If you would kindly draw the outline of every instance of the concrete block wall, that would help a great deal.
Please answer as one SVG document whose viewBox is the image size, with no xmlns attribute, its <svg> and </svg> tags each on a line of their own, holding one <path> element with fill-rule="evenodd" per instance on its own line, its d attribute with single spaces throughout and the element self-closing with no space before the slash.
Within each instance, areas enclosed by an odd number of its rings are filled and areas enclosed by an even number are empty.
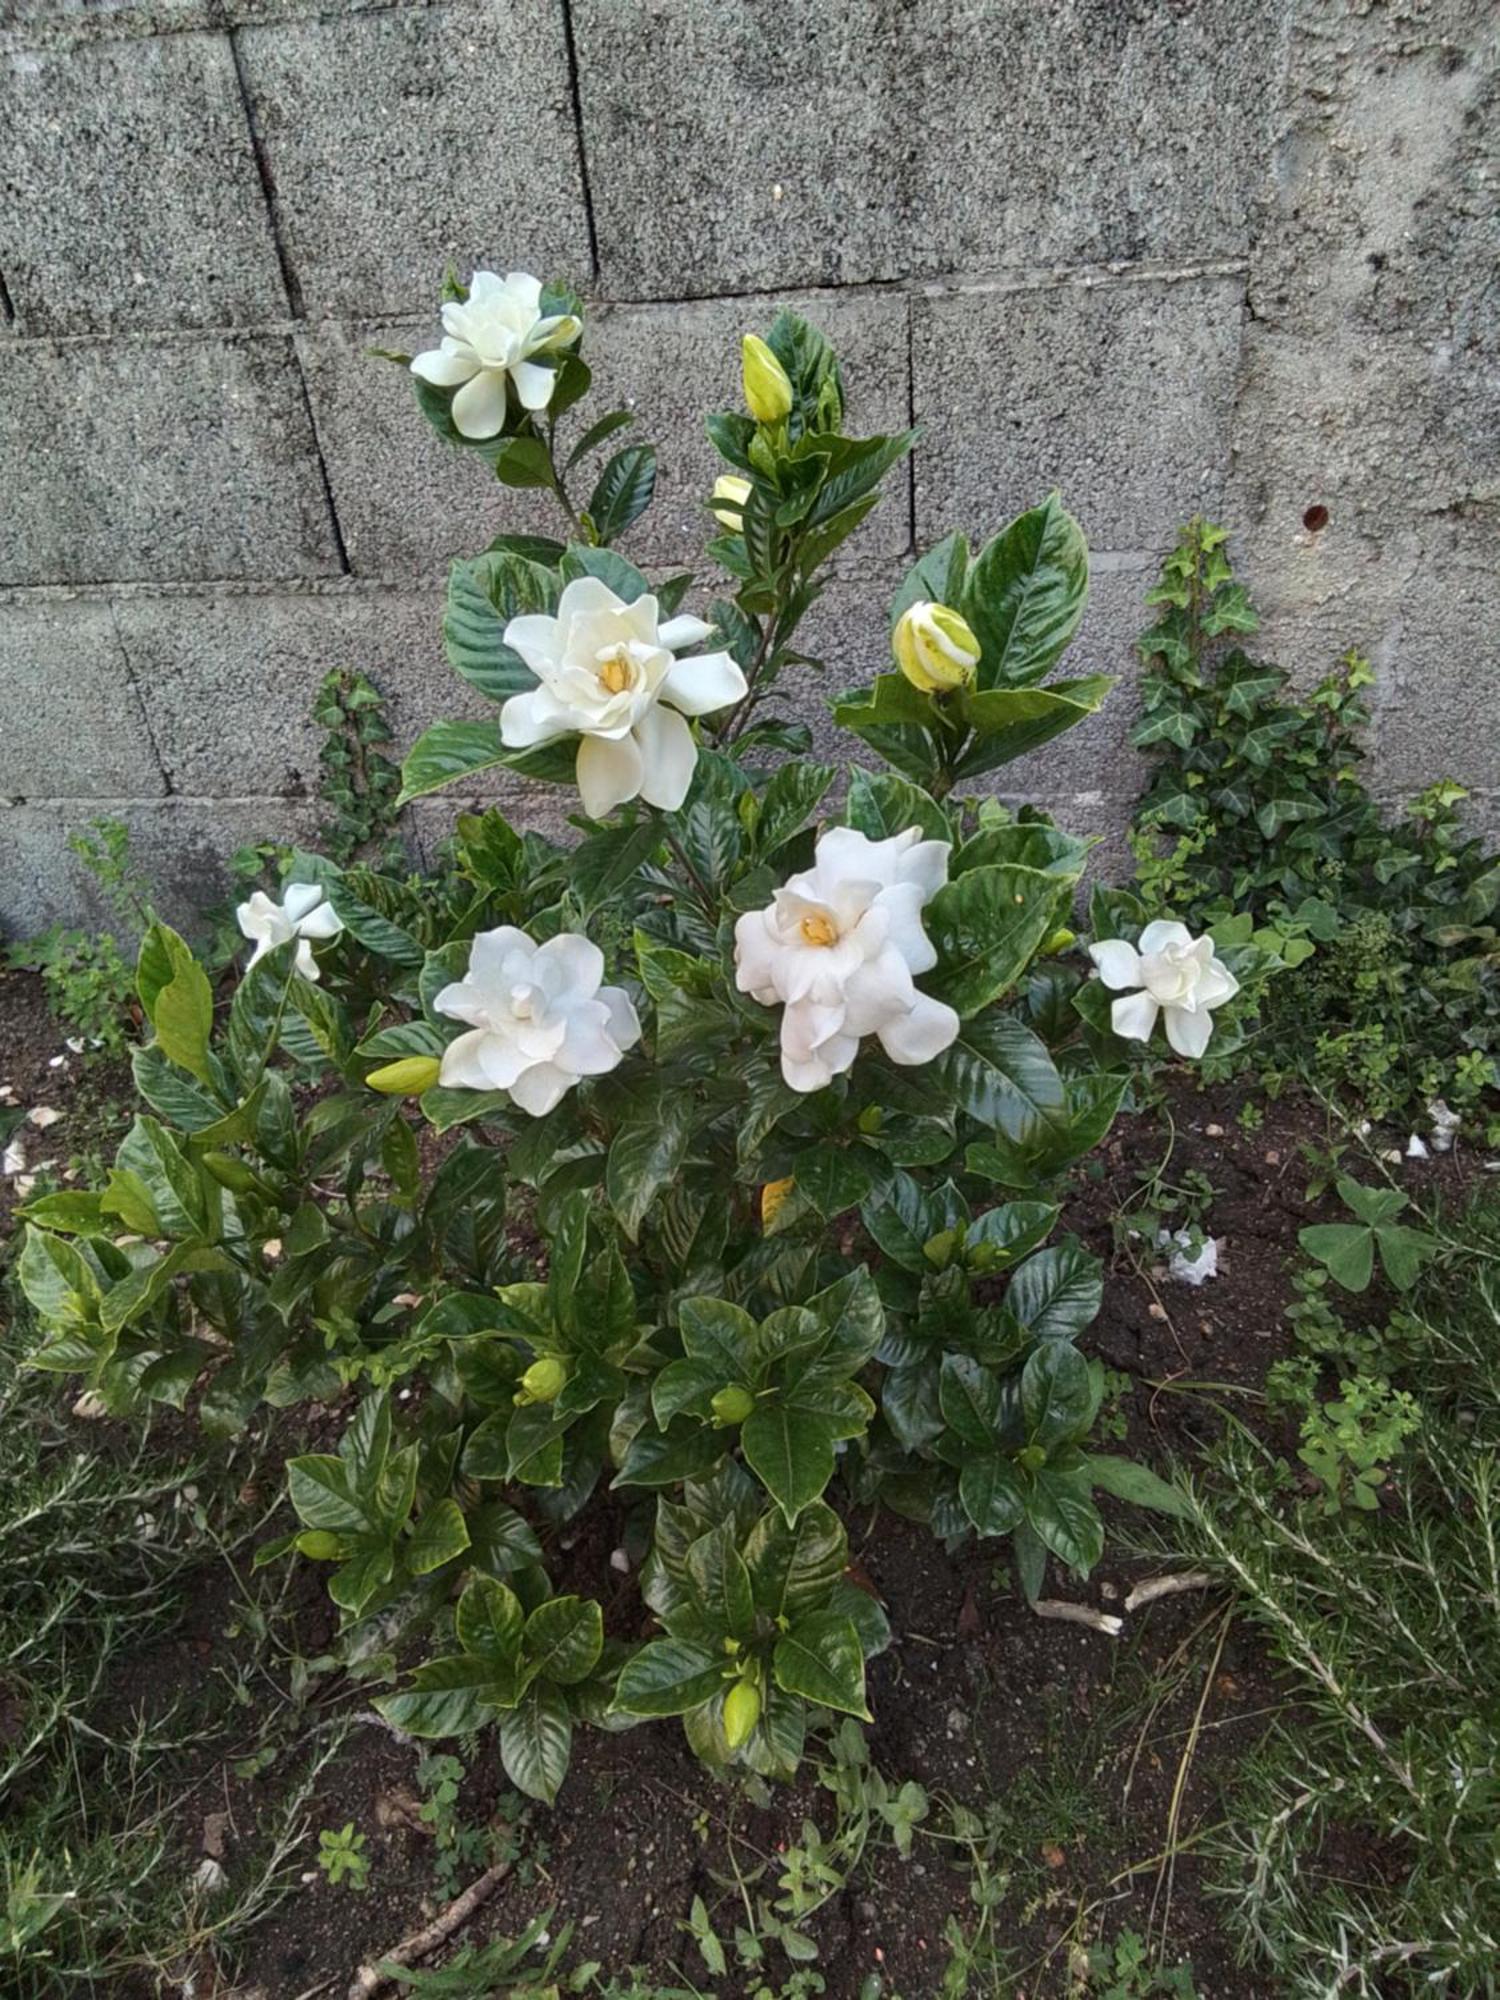
<svg viewBox="0 0 1500 2000">
<path fill-rule="evenodd" d="M 1094 594 L 1069 668 L 1120 673 L 1123 685 L 1095 722 L 998 776 L 1080 829 L 1118 837 L 1141 774 L 1127 743 L 1141 594 L 1178 521 L 1199 508 L 1223 518 L 1267 617 L 1266 649 L 1309 678 L 1352 643 L 1376 662 L 1375 780 L 1394 797 L 1450 771 L 1474 785 L 1479 814 L 1500 817 L 1500 16 L 1491 0 L 634 0 L 5 0 L 0 35 L 0 926 L 21 932 L 89 909 L 66 834 L 97 813 L 125 818 L 176 915 L 218 893 L 225 855 L 250 839 L 311 834 L 318 740 L 307 711 L 328 666 L 363 666 L 387 692 L 403 742 L 437 716 L 477 711 L 443 661 L 438 626 L 444 566 L 506 525 L 540 525 L 537 496 L 508 494 L 420 423 L 405 379 L 366 350 L 431 345 L 446 263 L 569 276 L 587 296 L 598 396 L 628 401 L 663 452 L 657 502 L 626 548 L 642 562 L 678 565 L 697 554 L 711 462 L 700 414 L 737 398 L 737 336 L 791 301 L 823 323 L 844 352 L 855 423 L 924 428 L 911 468 L 847 552 L 809 630 L 827 665 L 800 690 L 823 743 L 822 696 L 883 664 L 886 598 L 914 551 L 956 525 L 982 536 L 1057 484 L 1095 547 Z M 521 815 L 555 823 L 568 798 L 503 781 L 494 788 Z M 414 840 L 430 851 L 461 802 L 433 799 L 413 812 Z"/>
</svg>

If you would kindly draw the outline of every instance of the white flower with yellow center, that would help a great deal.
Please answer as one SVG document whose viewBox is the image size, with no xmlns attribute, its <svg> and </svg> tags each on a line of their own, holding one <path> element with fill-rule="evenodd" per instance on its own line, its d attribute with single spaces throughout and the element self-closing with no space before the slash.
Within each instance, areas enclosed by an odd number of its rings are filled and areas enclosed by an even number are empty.
<svg viewBox="0 0 1500 2000">
<path fill-rule="evenodd" d="M 916 990 L 913 975 L 932 969 L 938 957 L 922 926 L 921 910 L 946 880 L 950 843 L 922 839 L 918 827 L 877 843 L 850 828 L 835 828 L 818 839 L 813 869 L 790 878 L 767 908 L 741 915 L 736 925 L 736 986 L 764 1005 L 782 1004 L 781 1044 L 783 1077 L 791 1088 L 807 1093 L 822 1088 L 853 1065 L 862 1036 L 874 1034 L 891 1060 L 908 1067 L 927 1063 L 955 1040 L 960 1020 L 953 1008 Z"/>
<path fill-rule="evenodd" d="M 316 983 L 320 976 L 310 941 L 329 939 L 343 931 L 344 925 L 318 884 L 288 883 L 283 890 L 283 900 L 279 904 L 263 891 L 255 891 L 247 901 L 237 906 L 236 917 L 243 936 L 256 942 L 249 964 L 253 965 L 271 950 L 295 937 L 300 940 L 295 957 L 295 970 L 303 979 Z"/>
<path fill-rule="evenodd" d="M 443 987 L 432 1002 L 435 1011 L 468 1024 L 471 1031 L 458 1037 L 442 1054 L 439 1082 L 446 1087 L 508 1091 L 513 1103 L 533 1116 L 545 1116 L 580 1079 L 610 1073 L 640 1036 L 640 1024 L 628 995 L 620 988 L 603 986 L 604 958 L 598 947 L 581 934 L 561 933 L 538 947 L 522 930 L 506 925 L 473 938 L 465 979 Z"/>
<path fill-rule="evenodd" d="M 585 577 L 570 582 L 561 593 L 556 616 L 529 613 L 510 620 L 503 638 L 538 678 L 538 687 L 507 699 L 501 714 L 501 740 L 511 748 L 530 748 L 574 733 L 580 737 L 575 774 L 585 811 L 596 820 L 637 795 L 663 810 L 675 811 L 687 796 L 698 751 L 686 718 L 714 713 L 745 697 L 745 677 L 729 653 L 723 651 L 676 659 L 675 652 L 709 638 L 713 628 L 699 619 L 682 615 L 660 625 L 657 598 L 646 594 L 627 604 L 597 578 Z"/>
<path fill-rule="evenodd" d="M 503 279 L 493 272 L 475 271 L 466 302 L 450 301 L 441 309 L 445 336 L 439 347 L 414 357 L 410 371 L 433 386 L 457 389 L 450 408 L 454 426 L 467 439 L 482 440 L 498 435 L 505 426 L 508 384 L 513 385 L 521 407 L 530 413 L 545 409 L 553 394 L 557 372 L 534 357 L 555 355 L 578 339 L 582 322 L 572 314 L 542 315 L 540 281 L 527 273 L 511 272 Z"/>
<path fill-rule="evenodd" d="M 1133 989 L 1111 1004 L 1111 1025 L 1121 1038 L 1148 1041 L 1160 1014 L 1164 1014 L 1167 1039 L 1176 1053 L 1194 1059 L 1203 1056 L 1212 1034 L 1211 1011 L 1238 993 L 1238 981 L 1214 954 L 1211 937 L 1196 940 L 1181 922 L 1162 919 L 1147 924 L 1136 947 L 1123 940 L 1107 940 L 1090 945 L 1089 952 L 1105 985 L 1113 990 Z"/>
</svg>

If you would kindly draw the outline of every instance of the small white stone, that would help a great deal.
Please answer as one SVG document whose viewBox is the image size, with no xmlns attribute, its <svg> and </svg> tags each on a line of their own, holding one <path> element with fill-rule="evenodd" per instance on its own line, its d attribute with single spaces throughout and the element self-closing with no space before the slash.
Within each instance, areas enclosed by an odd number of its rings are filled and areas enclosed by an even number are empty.
<svg viewBox="0 0 1500 2000">
<path fill-rule="evenodd" d="M 67 1037 L 65 1044 L 66 1048 L 73 1054 L 82 1054 L 86 1046 L 84 1038 L 80 1037 Z"/>
<path fill-rule="evenodd" d="M 629 1574 L 631 1566 L 629 1558 L 624 1548 L 615 1548 L 610 1557 L 611 1568 L 622 1574 Z"/>
<path fill-rule="evenodd" d="M 109 1414 L 106 1404 L 96 1391 L 88 1390 L 80 1394 L 71 1407 L 71 1415 L 86 1420 L 96 1420 L 105 1418 Z"/>
<path fill-rule="evenodd" d="M 0 1158 L 0 1174 L 10 1176 L 22 1173 L 26 1166 L 26 1154 L 20 1138 L 18 1135 L 9 1142 Z"/>
<path fill-rule="evenodd" d="M 204 1894 L 213 1895 L 220 1893 L 227 1887 L 228 1878 L 226 1872 L 219 1862 L 211 1857 L 205 1855 L 194 1871 L 191 1879 L 193 1888 Z"/>
<path fill-rule="evenodd" d="M 48 1067 L 54 1069 L 66 1068 L 68 1061 L 67 1054 L 58 1054 L 49 1059 Z"/>
<path fill-rule="evenodd" d="M 1388 1148 L 1381 1150 L 1378 1156 L 1383 1162 L 1399 1164 L 1404 1156 L 1399 1148 Z"/>
<path fill-rule="evenodd" d="M 64 1115 L 60 1110 L 48 1105 L 38 1105 L 28 1112 L 28 1121 L 35 1127 L 43 1130 L 61 1121 Z"/>
<path fill-rule="evenodd" d="M 281 1256 L 283 1247 L 281 1239 L 274 1238 L 266 1240 L 262 1247 L 262 1255 L 268 1261 L 274 1261 Z"/>
<path fill-rule="evenodd" d="M 28 1199 L 34 1191 L 37 1184 L 37 1177 L 33 1174 L 22 1174 L 15 1179 L 15 1193 L 22 1200 Z"/>
<path fill-rule="evenodd" d="M 1418 1135 L 1414 1133 L 1409 1136 L 1405 1151 L 1406 1157 L 1414 1159 L 1425 1159 L 1430 1157 L 1430 1149 L 1424 1140 Z"/>
<path fill-rule="evenodd" d="M 1427 1109 L 1431 1122 L 1431 1149 L 1439 1154 L 1451 1151 L 1463 1122 L 1461 1114 L 1452 1110 L 1443 1099 L 1438 1098 L 1429 1102 Z"/>
</svg>

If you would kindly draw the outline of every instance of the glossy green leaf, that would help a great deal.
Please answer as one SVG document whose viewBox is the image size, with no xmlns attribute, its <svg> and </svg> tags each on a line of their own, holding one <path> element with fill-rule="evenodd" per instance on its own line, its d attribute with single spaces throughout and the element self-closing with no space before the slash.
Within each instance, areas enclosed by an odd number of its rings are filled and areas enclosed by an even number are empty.
<svg viewBox="0 0 1500 2000">
<path fill-rule="evenodd" d="M 864 1658 L 855 1626 L 849 1618 L 832 1612 L 814 1612 L 799 1620 L 777 1642 L 773 1656 L 773 1672 L 778 1686 L 788 1693 L 798 1694 L 817 1705 L 871 1721 L 865 1698 Z"/>
<path fill-rule="evenodd" d="M 745 1458 L 781 1509 L 788 1523 L 794 1522 L 802 1509 L 820 1496 L 833 1475 L 838 1428 L 832 1419 L 773 1400 L 759 1405 L 741 1427 L 741 1443 Z"/>
<path fill-rule="evenodd" d="M 1081 619 L 1088 592 L 1088 550 L 1082 530 L 1053 494 L 1040 506 L 1017 517 L 978 554 L 968 571 L 960 609 L 982 644 L 978 678 L 980 689 L 1027 687 L 1045 678 L 1071 639 Z"/>
<path fill-rule="evenodd" d="M 501 1762 L 512 1783 L 525 1795 L 552 1805 L 567 1773 L 571 1753 L 572 1717 L 565 1698 L 551 1685 L 538 1681 L 524 1694 L 516 1707 L 503 1716 L 500 1732 Z"/>
</svg>

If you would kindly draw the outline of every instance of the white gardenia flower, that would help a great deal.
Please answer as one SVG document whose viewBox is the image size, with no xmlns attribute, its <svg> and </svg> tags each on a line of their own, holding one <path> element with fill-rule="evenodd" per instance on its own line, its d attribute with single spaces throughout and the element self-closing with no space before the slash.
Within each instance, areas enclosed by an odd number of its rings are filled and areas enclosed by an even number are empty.
<svg viewBox="0 0 1500 2000">
<path fill-rule="evenodd" d="M 493 272 L 475 271 L 466 302 L 450 301 L 441 309 L 445 337 L 438 348 L 414 357 L 410 371 L 434 386 L 458 389 L 451 406 L 454 425 L 463 437 L 480 440 L 495 436 L 505 427 L 508 382 L 513 383 L 522 408 L 531 413 L 545 409 L 552 396 L 557 373 L 532 357 L 555 354 L 577 340 L 582 324 L 575 315 L 541 315 L 541 281 L 525 272 L 509 272 L 503 279 Z"/>
<path fill-rule="evenodd" d="M 960 1020 L 953 1008 L 917 991 L 912 976 L 933 968 L 938 957 L 921 923 L 921 910 L 946 880 L 951 844 L 923 838 L 915 826 L 883 841 L 872 841 L 852 828 L 833 828 L 818 839 L 813 869 L 789 878 L 769 907 L 742 915 L 736 925 L 736 986 L 765 1005 L 782 1004 L 782 1072 L 789 1087 L 804 1092 L 818 1091 L 852 1066 L 862 1037 L 873 1033 L 894 1063 L 912 1066 L 929 1062 L 955 1040 Z"/>
<path fill-rule="evenodd" d="M 627 604 L 597 578 L 585 577 L 570 582 L 561 593 L 556 617 L 531 613 L 510 620 L 503 638 L 538 678 L 540 686 L 507 699 L 501 714 L 501 738 L 509 748 L 533 747 L 573 733 L 580 736 L 575 774 L 585 811 L 596 820 L 637 795 L 663 810 L 676 811 L 689 791 L 698 749 L 685 717 L 714 713 L 745 697 L 745 677 L 729 653 L 722 651 L 675 659 L 676 650 L 702 643 L 714 629 L 700 619 L 680 615 L 660 625 L 657 599 L 648 593 Z"/>
<path fill-rule="evenodd" d="M 538 947 L 518 928 L 503 926 L 473 938 L 465 979 L 442 988 L 432 1003 L 436 1011 L 469 1024 L 472 1031 L 458 1037 L 443 1053 L 439 1081 L 443 1086 L 508 1092 L 514 1103 L 532 1116 L 544 1116 L 580 1078 L 608 1074 L 640 1036 L 640 1023 L 628 995 L 620 988 L 603 986 L 604 958 L 598 947 L 581 934 L 561 933 Z"/>
<path fill-rule="evenodd" d="M 1115 1033 L 1123 1038 L 1148 1041 L 1160 1013 L 1164 1013 L 1167 1038 L 1174 1051 L 1192 1059 L 1203 1056 L 1212 1032 L 1211 1011 L 1239 991 L 1237 980 L 1214 954 L 1212 940 L 1206 936 L 1195 941 L 1185 925 L 1173 920 L 1154 920 L 1141 931 L 1138 948 L 1122 940 L 1105 940 L 1089 946 L 1089 952 L 1105 985 L 1113 990 L 1134 989 L 1112 1003 L 1111 1022 Z"/>
<path fill-rule="evenodd" d="M 257 945 L 249 962 L 251 966 L 277 946 L 295 937 L 301 939 L 295 957 L 295 969 L 306 981 L 317 982 L 320 976 L 310 941 L 330 939 L 344 929 L 343 922 L 325 898 L 324 889 L 318 884 L 287 883 L 280 905 L 263 891 L 257 891 L 235 911 L 241 933 Z"/>
</svg>

